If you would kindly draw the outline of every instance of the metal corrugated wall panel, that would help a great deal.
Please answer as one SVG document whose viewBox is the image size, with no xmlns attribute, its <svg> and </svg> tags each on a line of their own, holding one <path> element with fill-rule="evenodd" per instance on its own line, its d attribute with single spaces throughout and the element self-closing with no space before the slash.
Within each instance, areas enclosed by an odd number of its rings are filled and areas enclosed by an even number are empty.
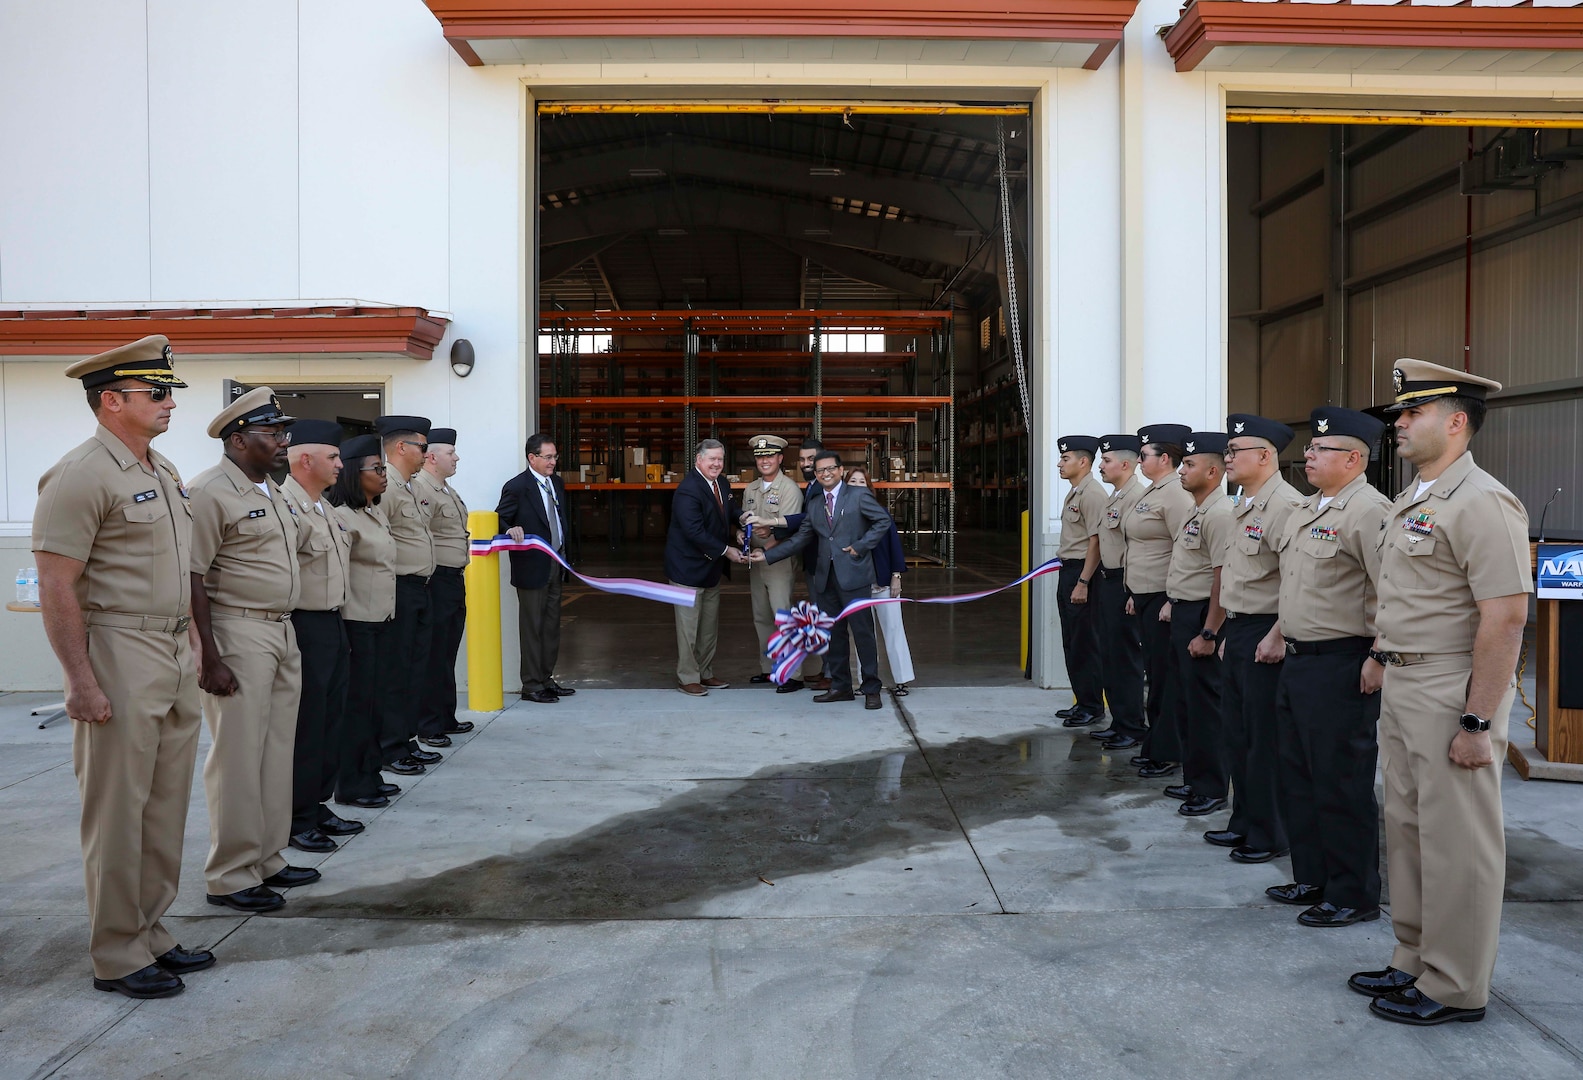
<svg viewBox="0 0 1583 1080">
<path fill-rule="evenodd" d="M 1509 385 L 1520 386 L 1583 377 L 1583 358 L 1580 354 L 1580 291 L 1583 287 L 1583 221 L 1573 220 L 1505 245 L 1511 248 L 1511 361 Z"/>
<path fill-rule="evenodd" d="M 1278 256 L 1261 259 L 1260 307 L 1269 310 L 1299 298 L 1311 296 L 1324 288 L 1329 258 L 1329 234 L 1325 189 L 1319 189 L 1262 218 L 1262 241 L 1265 251 Z"/>
<path fill-rule="evenodd" d="M 1350 274 L 1355 275 L 1367 274 L 1399 264 L 1410 258 L 1438 250 L 1465 238 L 1464 199 L 1456 189 L 1450 189 L 1431 196 L 1395 214 L 1353 230 L 1352 234 Z"/>
<path fill-rule="evenodd" d="M 1514 493 L 1529 510 L 1531 528 L 1536 532 L 1542 507 L 1558 486 L 1562 489 L 1546 519 L 1547 530 L 1575 535 L 1583 531 L 1583 493 L 1579 492 L 1580 464 L 1579 424 L 1583 422 L 1583 402 L 1573 400 L 1491 410 L 1487 424 L 1473 442 L 1475 459 Z"/>
<path fill-rule="evenodd" d="M 1373 295 L 1371 290 L 1349 297 L 1347 357 L 1348 376 L 1347 387 L 1347 406 L 1355 408 L 1363 408 L 1385 401 L 1391 385 L 1389 358 L 1385 358 L 1383 369 L 1375 349 L 1373 330 Z"/>
<path fill-rule="evenodd" d="M 1449 264 L 1433 268 L 1410 278 L 1388 284 L 1373 290 L 1375 340 L 1374 347 L 1382 365 L 1400 357 L 1412 357 L 1452 366 L 1460 366 L 1463 341 L 1463 267 L 1459 264 Z"/>
<path fill-rule="evenodd" d="M 1368 207 L 1464 159 L 1466 155 L 1466 129 L 1424 127 L 1417 129 L 1404 140 L 1353 166 L 1349 172 L 1351 208 Z M 1354 129 L 1351 141 L 1353 149 L 1379 136 L 1380 129 Z"/>
<path fill-rule="evenodd" d="M 1279 419 L 1305 418 L 1315 405 L 1324 401 L 1326 393 L 1325 343 L 1326 321 L 1322 308 L 1263 326 L 1261 330 L 1260 410 L 1263 415 Z"/>
<path fill-rule="evenodd" d="M 1324 167 L 1328 151 L 1329 130 L 1325 127 L 1312 125 L 1259 125 L 1259 137 L 1261 144 L 1260 169 L 1260 198 L 1269 198 Z"/>
</svg>

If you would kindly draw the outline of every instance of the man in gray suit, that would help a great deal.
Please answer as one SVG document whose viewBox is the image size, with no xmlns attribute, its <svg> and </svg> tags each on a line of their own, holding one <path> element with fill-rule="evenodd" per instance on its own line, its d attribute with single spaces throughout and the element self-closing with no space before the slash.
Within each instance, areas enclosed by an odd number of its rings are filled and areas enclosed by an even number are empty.
<svg viewBox="0 0 1583 1080">
<path fill-rule="evenodd" d="M 815 460 L 815 475 L 822 490 L 807 501 L 798 533 L 769 550 L 754 550 L 751 561 L 762 560 L 772 564 L 794 556 L 815 543 L 816 561 L 809 578 L 810 591 L 820 610 L 835 616 L 852 600 L 869 598 L 876 579 L 871 551 L 887 537 L 892 519 L 868 489 L 844 484 L 841 459 L 834 451 L 820 450 Z M 813 698 L 815 702 L 854 701 L 847 628 L 857 643 L 866 709 L 879 709 L 881 684 L 878 674 L 876 638 L 872 613 L 866 610 L 834 624 L 825 669 L 831 681 L 829 690 Z"/>
</svg>

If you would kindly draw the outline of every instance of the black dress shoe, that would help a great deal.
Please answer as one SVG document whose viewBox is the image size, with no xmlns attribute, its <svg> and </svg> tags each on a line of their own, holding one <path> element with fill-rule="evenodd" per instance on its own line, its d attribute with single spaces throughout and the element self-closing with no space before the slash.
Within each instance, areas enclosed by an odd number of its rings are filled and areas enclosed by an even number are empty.
<svg viewBox="0 0 1583 1080">
<path fill-rule="evenodd" d="M 164 954 L 156 958 L 155 963 L 164 970 L 176 975 L 186 974 L 211 968 L 216 964 L 216 957 L 212 952 L 205 950 L 186 950 L 178 944 Z"/>
<path fill-rule="evenodd" d="M 414 750 L 408 755 L 410 759 L 426 766 L 437 763 L 443 760 L 443 756 L 432 751 L 418 750 Z"/>
<path fill-rule="evenodd" d="M 301 850 L 314 853 L 323 853 L 336 850 L 338 846 L 335 841 L 317 828 L 313 828 L 290 835 L 289 846 Z"/>
<path fill-rule="evenodd" d="M 1123 734 L 1119 734 L 1102 742 L 1102 746 L 1108 750 L 1116 751 L 1130 749 L 1141 745 L 1141 741 L 1133 737 Z"/>
<path fill-rule="evenodd" d="M 421 744 L 432 747 L 442 748 L 451 747 L 452 741 L 448 735 L 441 734 L 437 736 L 420 736 L 418 740 Z"/>
<path fill-rule="evenodd" d="M 1074 705 L 1058 710 L 1054 713 L 1055 717 L 1061 719 L 1067 719 L 1072 717 L 1083 711 L 1080 707 L 1075 704 Z"/>
<path fill-rule="evenodd" d="M 351 835 L 364 831 L 365 827 L 364 822 L 345 819 L 331 813 L 328 818 L 320 823 L 319 830 L 327 835 L 334 836 Z"/>
<path fill-rule="evenodd" d="M 389 797 L 399 794 L 403 789 L 397 784 L 386 782 L 381 782 L 376 785 L 376 795 Z"/>
<path fill-rule="evenodd" d="M 1284 904 L 1308 906 L 1319 903 L 1323 898 L 1323 887 L 1298 883 L 1267 887 L 1265 893 L 1270 898 Z"/>
<path fill-rule="evenodd" d="M 475 726 L 473 722 L 469 721 L 451 721 L 443 730 L 446 735 L 464 734 L 473 731 Z"/>
<path fill-rule="evenodd" d="M 1396 1022 L 1417 1026 L 1431 1026 L 1449 1022 L 1478 1022 L 1485 1018 L 1486 1008 L 1463 1009 L 1444 1005 L 1423 994 L 1415 985 L 1374 998 L 1369 1008 L 1374 1015 Z"/>
<path fill-rule="evenodd" d="M 1347 984 L 1350 989 L 1366 996 L 1377 997 L 1413 986 L 1417 977 L 1390 966 L 1380 971 L 1358 972 L 1349 977 Z"/>
<path fill-rule="evenodd" d="M 787 680 L 787 682 L 777 687 L 776 693 L 781 694 L 793 693 L 804 689 L 804 682 L 799 679 L 793 678 Z"/>
<path fill-rule="evenodd" d="M 323 878 L 320 871 L 311 867 L 300 867 L 288 865 L 262 881 L 263 885 L 273 888 L 287 888 L 310 884 Z"/>
<path fill-rule="evenodd" d="M 1142 768 L 1147 767 L 1155 763 L 1153 759 L 1145 755 L 1135 755 L 1128 760 L 1130 765 L 1136 768 Z"/>
<path fill-rule="evenodd" d="M 93 983 L 95 989 L 110 992 L 118 992 L 130 998 L 149 999 L 174 996 L 184 990 L 184 982 L 174 974 L 163 970 L 155 963 L 119 979 L 106 980 L 95 977 Z"/>
<path fill-rule="evenodd" d="M 767 684 L 772 682 L 770 675 L 762 673 L 754 675 L 748 680 L 750 684 L 759 685 Z"/>
<path fill-rule="evenodd" d="M 1118 736 L 1122 733 L 1112 727 L 1108 727 L 1100 730 L 1093 730 L 1085 733 L 1090 737 L 1102 741 L 1110 739 Z"/>
<path fill-rule="evenodd" d="M 881 708 L 881 696 L 877 693 L 865 694 L 865 710 L 877 710 Z"/>
<path fill-rule="evenodd" d="M 842 691 L 829 690 L 821 694 L 816 695 L 811 699 L 817 703 L 843 702 L 856 700 L 852 690 Z"/>
<path fill-rule="evenodd" d="M 1194 796 L 1194 792 L 1189 784 L 1184 783 L 1166 787 L 1162 792 L 1168 797 L 1181 800 L 1191 800 Z"/>
<path fill-rule="evenodd" d="M 1088 726 L 1102 719 L 1102 715 L 1095 715 L 1084 710 L 1077 710 L 1063 719 L 1062 727 L 1073 728 Z"/>
<path fill-rule="evenodd" d="M 336 802 L 341 805 L 346 805 L 366 809 L 376 809 L 388 806 L 390 801 L 385 795 L 374 795 L 347 799 L 337 798 Z"/>
<path fill-rule="evenodd" d="M 1258 864 L 1267 862 L 1287 854 L 1289 849 L 1272 850 L 1255 848 L 1244 845 L 1231 850 L 1229 856 L 1232 860 L 1244 864 Z"/>
<path fill-rule="evenodd" d="M 212 905 L 229 907 L 245 913 L 252 914 L 274 911 L 284 906 L 285 898 L 268 888 L 260 885 L 228 894 L 208 894 L 207 902 Z"/>
<path fill-rule="evenodd" d="M 548 684 L 547 689 L 552 692 L 558 697 L 567 697 L 575 695 L 576 690 L 552 681 Z"/>
<path fill-rule="evenodd" d="M 418 775 L 426 772 L 426 767 L 421 763 L 410 757 L 404 757 L 394 762 L 382 766 L 382 771 L 390 772 L 402 775 Z"/>
<path fill-rule="evenodd" d="M 1174 762 L 1154 761 L 1138 769 L 1138 776 L 1146 778 L 1157 778 L 1175 773 L 1179 766 Z"/>
<path fill-rule="evenodd" d="M 546 689 L 544 690 L 534 691 L 523 695 L 523 700 L 544 704 L 551 704 L 559 702 L 559 696 L 552 690 Z"/>
<path fill-rule="evenodd" d="M 1195 794 L 1178 807 L 1177 813 L 1182 816 L 1195 817 L 1203 816 L 1216 812 L 1225 808 L 1227 804 L 1224 798 L 1213 798 L 1203 795 Z"/>
<path fill-rule="evenodd" d="M 1298 915 L 1297 920 L 1305 926 L 1325 928 L 1347 926 L 1360 922 L 1370 922 L 1378 920 L 1381 914 L 1378 906 L 1366 908 L 1338 907 L 1328 902 L 1321 902 Z"/>
<path fill-rule="evenodd" d="M 1204 832 L 1203 837 L 1206 842 L 1216 846 L 1235 848 L 1243 846 L 1246 841 L 1246 835 L 1228 830 L 1212 830 Z"/>
</svg>

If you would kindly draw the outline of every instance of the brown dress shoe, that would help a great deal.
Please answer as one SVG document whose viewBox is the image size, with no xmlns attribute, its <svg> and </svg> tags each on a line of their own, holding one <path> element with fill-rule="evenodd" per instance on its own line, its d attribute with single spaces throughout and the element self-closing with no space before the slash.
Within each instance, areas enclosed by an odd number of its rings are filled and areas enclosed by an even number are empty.
<svg viewBox="0 0 1583 1080">
<path fill-rule="evenodd" d="M 730 687 L 730 682 L 712 676 L 709 678 L 702 680 L 702 686 L 712 689 L 721 689 Z"/>
<path fill-rule="evenodd" d="M 817 703 L 825 703 L 847 701 L 851 701 L 855 700 L 855 696 L 853 692 L 849 690 L 843 692 L 829 691 L 815 696 L 811 699 Z"/>
<path fill-rule="evenodd" d="M 828 677 L 820 677 L 809 680 L 805 680 L 805 685 L 808 689 L 818 691 L 826 691 L 830 689 L 831 681 Z"/>
<path fill-rule="evenodd" d="M 691 696 L 707 696 L 708 691 L 704 686 L 699 683 L 678 684 L 678 690 Z"/>
</svg>

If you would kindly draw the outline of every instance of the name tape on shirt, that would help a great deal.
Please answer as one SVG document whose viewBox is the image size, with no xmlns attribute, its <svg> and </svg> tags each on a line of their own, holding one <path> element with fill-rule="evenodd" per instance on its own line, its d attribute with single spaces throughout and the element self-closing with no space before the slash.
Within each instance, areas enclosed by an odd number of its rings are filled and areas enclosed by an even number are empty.
<svg viewBox="0 0 1583 1080">
<path fill-rule="evenodd" d="M 159 498 L 158 492 L 154 490 L 144 491 L 133 496 L 134 503 L 140 504 L 149 501 L 155 500 Z"/>
<path fill-rule="evenodd" d="M 261 508 L 256 510 L 250 511 L 247 516 L 250 519 L 261 518 L 267 516 L 267 510 Z"/>
</svg>

